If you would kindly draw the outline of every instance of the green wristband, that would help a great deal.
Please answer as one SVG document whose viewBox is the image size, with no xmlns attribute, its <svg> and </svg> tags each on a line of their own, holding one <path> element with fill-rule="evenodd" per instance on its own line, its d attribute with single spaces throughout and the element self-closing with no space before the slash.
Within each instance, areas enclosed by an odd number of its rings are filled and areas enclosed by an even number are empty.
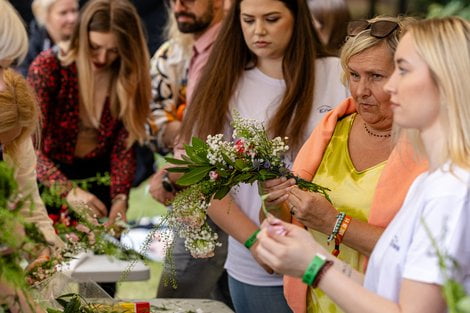
<svg viewBox="0 0 470 313">
<path fill-rule="evenodd" d="M 244 244 L 246 248 L 250 249 L 253 246 L 257 239 L 257 235 L 260 231 L 258 228 L 245 242 Z"/>
<path fill-rule="evenodd" d="M 303 274 L 302 280 L 304 283 L 310 286 L 314 281 L 316 277 L 321 269 L 325 264 L 327 260 L 326 257 L 320 254 L 316 254 L 314 258 L 305 271 L 304 276 Z"/>
</svg>

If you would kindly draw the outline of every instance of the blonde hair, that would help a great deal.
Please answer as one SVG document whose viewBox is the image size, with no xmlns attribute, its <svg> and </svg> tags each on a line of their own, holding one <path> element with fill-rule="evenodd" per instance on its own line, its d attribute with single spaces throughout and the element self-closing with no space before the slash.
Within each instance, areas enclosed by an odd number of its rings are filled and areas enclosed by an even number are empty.
<svg viewBox="0 0 470 313">
<path fill-rule="evenodd" d="M 389 35 L 383 38 L 376 38 L 370 34 L 371 30 L 370 28 L 364 30 L 355 36 L 348 36 L 345 43 L 341 49 L 340 54 L 341 63 L 343 70 L 342 82 L 346 85 L 348 84 L 349 75 L 348 64 L 351 58 L 356 55 L 361 53 L 366 50 L 380 44 L 384 44 L 390 49 L 390 60 L 392 61 L 402 32 L 410 22 L 415 20 L 413 18 L 405 17 L 395 17 L 379 16 L 367 21 L 371 24 L 380 21 L 389 21 L 397 23 L 398 27 Z"/>
<path fill-rule="evenodd" d="M 33 14 L 35 18 L 39 25 L 44 26 L 46 22 L 49 11 L 52 5 L 56 3 L 59 0 L 34 0 L 31 6 Z"/>
<path fill-rule="evenodd" d="M 16 128 L 21 128 L 19 136 L 9 143 L 5 145 L 5 152 L 12 156 L 14 161 L 16 159 L 15 154 L 17 154 L 19 145 L 29 138 L 33 135 L 39 135 L 39 131 L 40 113 L 34 93 L 25 80 L 21 75 L 8 68 L 4 73 L 6 88 L 0 95 L 0 133 L 6 132 Z"/>
<path fill-rule="evenodd" d="M 111 33 L 116 35 L 119 57 L 113 65 L 111 83 L 111 113 L 121 120 L 129 133 L 128 146 L 137 140 L 142 143 L 147 138 L 145 127 L 150 111 L 149 105 L 151 101 L 151 87 L 149 69 L 149 56 L 140 19 L 134 6 L 127 0 L 95 0 L 88 2 L 85 6 L 72 36 L 69 49 L 61 58 L 62 62 L 66 65 L 76 62 L 79 81 L 80 99 L 93 125 L 98 128 L 99 122 L 94 112 L 93 91 L 99 87 L 95 85 L 90 55 L 89 31 Z"/>
<path fill-rule="evenodd" d="M 5 0 L 0 0 L 0 10 L 1 14 L 0 23 L 0 60 L 8 60 L 15 61 L 19 63 L 25 58 L 28 50 L 28 36 L 23 21 L 17 12 L 9 2 Z"/>
<path fill-rule="evenodd" d="M 449 160 L 454 164 L 464 168 L 470 169 L 470 106 L 468 102 L 470 98 L 470 90 L 466 79 L 470 72 L 470 22 L 458 17 L 446 17 L 420 21 L 411 25 L 407 31 L 411 34 L 417 52 L 427 65 L 440 94 L 440 117 L 446 130 L 446 145 L 441 156 L 443 162 Z"/>
</svg>

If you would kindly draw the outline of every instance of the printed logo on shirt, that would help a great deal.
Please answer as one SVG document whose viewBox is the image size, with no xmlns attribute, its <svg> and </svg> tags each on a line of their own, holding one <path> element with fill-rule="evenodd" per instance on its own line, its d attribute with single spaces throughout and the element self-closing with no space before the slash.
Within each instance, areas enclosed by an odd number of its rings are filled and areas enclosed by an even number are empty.
<svg viewBox="0 0 470 313">
<path fill-rule="evenodd" d="M 321 114 L 327 113 L 328 112 L 332 110 L 332 107 L 327 105 L 320 105 L 322 106 L 318 107 L 317 111 Z"/>
<path fill-rule="evenodd" d="M 398 242 L 399 240 L 397 235 L 395 235 L 392 239 L 390 243 L 390 245 L 394 250 L 399 251 L 400 249 L 400 245 L 399 247 Z"/>
</svg>

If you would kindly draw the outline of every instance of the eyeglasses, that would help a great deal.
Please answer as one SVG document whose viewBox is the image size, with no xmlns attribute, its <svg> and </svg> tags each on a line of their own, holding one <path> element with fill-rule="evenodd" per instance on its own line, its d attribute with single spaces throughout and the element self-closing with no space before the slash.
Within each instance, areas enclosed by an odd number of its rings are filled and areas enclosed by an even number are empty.
<svg viewBox="0 0 470 313">
<path fill-rule="evenodd" d="M 361 32 L 365 30 L 370 29 L 370 35 L 379 39 L 384 38 L 392 34 L 395 30 L 399 28 L 399 24 L 395 22 L 391 21 L 378 21 L 371 23 L 366 20 L 358 20 L 349 22 L 348 26 L 347 31 L 348 36 L 352 37 L 357 35 Z"/>
<path fill-rule="evenodd" d="M 182 5 L 186 7 L 194 5 L 194 3 L 197 1 L 195 0 L 167 0 L 167 3 L 171 6 L 172 6 L 176 5 L 176 2 L 179 1 Z"/>
</svg>

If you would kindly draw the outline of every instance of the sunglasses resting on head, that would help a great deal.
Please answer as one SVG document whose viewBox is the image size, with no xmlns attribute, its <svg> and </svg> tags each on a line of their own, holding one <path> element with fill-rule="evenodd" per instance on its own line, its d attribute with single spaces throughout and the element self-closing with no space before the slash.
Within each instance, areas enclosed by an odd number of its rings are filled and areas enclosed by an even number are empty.
<svg viewBox="0 0 470 313">
<path fill-rule="evenodd" d="M 351 37 L 357 36 L 360 33 L 365 30 L 370 29 L 370 35 L 379 39 L 384 38 L 392 34 L 395 30 L 399 28 L 399 24 L 395 22 L 391 21 L 378 21 L 370 23 L 366 20 L 359 20 L 355 21 L 351 21 L 348 25 L 347 30 L 347 35 Z"/>
</svg>

